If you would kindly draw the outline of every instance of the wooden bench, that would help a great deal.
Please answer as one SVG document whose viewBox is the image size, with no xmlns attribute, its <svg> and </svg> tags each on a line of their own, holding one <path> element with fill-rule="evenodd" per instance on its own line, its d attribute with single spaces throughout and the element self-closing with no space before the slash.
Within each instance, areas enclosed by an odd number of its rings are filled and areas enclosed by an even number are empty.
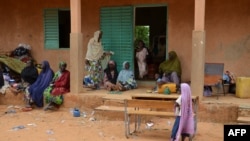
<svg viewBox="0 0 250 141">
<path fill-rule="evenodd" d="M 125 116 L 125 135 L 127 138 L 134 132 L 135 132 L 139 131 L 141 122 L 141 116 L 158 116 L 171 117 L 175 117 L 174 109 L 175 99 L 169 100 L 155 100 L 131 99 L 126 99 L 124 100 L 125 110 L 124 114 Z M 132 132 L 130 132 L 130 126 L 131 116 L 134 116 L 135 124 L 135 130 Z M 196 114 L 194 115 L 195 119 L 195 129 L 196 127 Z M 196 113 L 196 110 L 193 112 Z"/>
</svg>

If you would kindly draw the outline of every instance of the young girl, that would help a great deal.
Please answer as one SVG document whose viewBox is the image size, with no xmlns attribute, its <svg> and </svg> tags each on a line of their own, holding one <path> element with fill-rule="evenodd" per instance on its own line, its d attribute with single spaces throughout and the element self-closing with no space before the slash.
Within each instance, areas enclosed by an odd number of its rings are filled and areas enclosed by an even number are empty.
<svg viewBox="0 0 250 141">
<path fill-rule="evenodd" d="M 184 141 L 185 137 L 188 136 L 190 137 L 190 140 L 192 140 L 192 137 L 194 133 L 194 119 L 193 114 L 192 103 L 191 90 L 189 85 L 185 83 L 182 83 L 181 86 L 181 94 L 176 101 L 175 107 L 176 111 L 175 110 L 176 116 L 175 123 L 174 123 L 171 136 L 171 141 L 179 141 L 181 134 L 182 136 L 182 140 Z"/>
</svg>

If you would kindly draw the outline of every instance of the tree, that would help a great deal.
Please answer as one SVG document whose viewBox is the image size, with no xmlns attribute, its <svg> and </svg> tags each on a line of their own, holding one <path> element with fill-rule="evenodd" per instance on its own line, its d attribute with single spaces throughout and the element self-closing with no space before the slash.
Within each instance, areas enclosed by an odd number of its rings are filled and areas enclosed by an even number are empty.
<svg viewBox="0 0 250 141">
<path fill-rule="evenodd" d="M 147 48 L 149 45 L 149 26 L 136 26 L 135 29 L 135 38 L 134 47 L 136 47 L 138 43 L 138 40 L 143 40 Z"/>
</svg>

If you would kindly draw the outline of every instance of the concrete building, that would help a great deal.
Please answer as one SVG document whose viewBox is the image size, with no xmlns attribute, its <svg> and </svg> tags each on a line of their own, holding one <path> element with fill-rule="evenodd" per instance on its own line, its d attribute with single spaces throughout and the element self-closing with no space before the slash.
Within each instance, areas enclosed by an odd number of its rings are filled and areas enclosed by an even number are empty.
<svg viewBox="0 0 250 141">
<path fill-rule="evenodd" d="M 71 72 L 71 89 L 72 93 L 76 93 L 83 92 L 82 83 L 82 79 L 85 73 L 84 69 L 84 60 L 88 41 L 93 35 L 95 31 L 100 29 L 104 31 L 104 46 L 106 50 L 116 50 L 114 58 L 120 57 L 124 59 L 128 59 L 135 65 L 133 58 L 134 52 L 133 43 L 134 39 L 133 30 L 136 25 L 151 25 L 150 35 L 151 45 L 154 37 L 160 35 L 165 35 L 166 39 L 166 53 L 171 50 L 175 50 L 180 58 L 183 70 L 182 81 L 191 81 L 194 95 L 202 95 L 203 86 L 204 62 L 224 63 L 224 69 L 234 72 L 238 76 L 250 76 L 250 27 L 250 0 L 244 0 L 177 0 L 98 0 L 25 0 L 21 1 L 13 0 L 1 0 L 0 3 L 0 43 L 1 45 L 0 52 L 7 52 L 15 49 L 19 43 L 26 43 L 32 46 L 31 54 L 36 61 L 48 60 L 54 70 L 58 70 L 58 62 L 62 60 L 66 61 Z M 111 16 L 106 13 L 116 15 L 112 20 L 107 22 L 107 18 Z M 115 37 L 119 38 L 108 42 L 107 37 Z M 122 22 L 126 24 L 122 30 Z M 118 27 L 111 23 L 117 23 Z M 120 53 L 118 51 L 125 48 Z M 135 13 L 144 13 L 138 15 Z M 120 39 L 126 39 L 125 41 Z"/>
</svg>

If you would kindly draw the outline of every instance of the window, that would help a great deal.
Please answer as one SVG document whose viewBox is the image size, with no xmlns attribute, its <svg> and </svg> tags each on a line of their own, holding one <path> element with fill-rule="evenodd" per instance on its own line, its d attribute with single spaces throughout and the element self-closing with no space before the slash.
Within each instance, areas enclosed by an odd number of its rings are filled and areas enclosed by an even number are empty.
<svg viewBox="0 0 250 141">
<path fill-rule="evenodd" d="M 44 12 L 44 44 L 46 49 L 54 49 L 65 48 L 69 48 L 70 44 L 70 11 L 67 9 L 45 9 Z"/>
</svg>

